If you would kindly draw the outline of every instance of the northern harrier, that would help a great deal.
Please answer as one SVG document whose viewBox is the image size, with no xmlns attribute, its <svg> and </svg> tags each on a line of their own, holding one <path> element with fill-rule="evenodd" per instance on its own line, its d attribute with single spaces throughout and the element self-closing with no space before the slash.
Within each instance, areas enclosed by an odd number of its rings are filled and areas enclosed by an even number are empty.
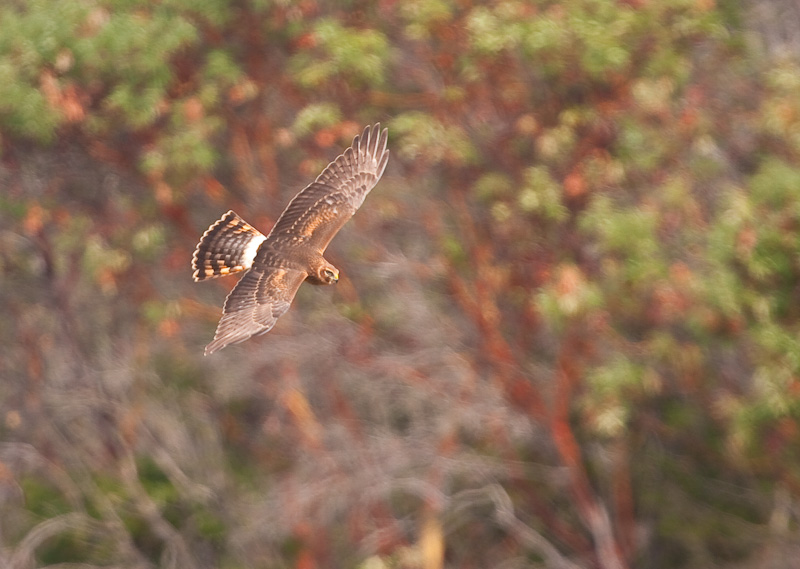
<svg viewBox="0 0 800 569">
<path fill-rule="evenodd" d="M 232 211 L 228 211 L 204 233 L 194 253 L 192 263 L 195 281 L 247 271 L 227 297 L 213 341 L 206 346 L 205 355 L 210 354 L 230 344 L 241 342 L 254 335 L 267 333 L 288 309 L 301 283 L 306 280 L 314 285 L 329 285 L 338 282 L 339 271 L 323 257 L 324 250 L 339 230 L 361 205 L 367 194 L 380 179 L 388 162 L 387 129 L 380 131 L 380 124 L 376 124 L 355 137 L 351 146 L 326 167 L 313 183 L 307 186 L 292 199 L 266 237 Z"/>
</svg>

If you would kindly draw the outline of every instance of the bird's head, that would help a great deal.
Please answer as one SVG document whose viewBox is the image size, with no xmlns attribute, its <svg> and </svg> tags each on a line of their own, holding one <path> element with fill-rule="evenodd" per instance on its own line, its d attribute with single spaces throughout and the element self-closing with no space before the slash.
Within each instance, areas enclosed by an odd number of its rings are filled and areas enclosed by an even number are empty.
<svg viewBox="0 0 800 569">
<path fill-rule="evenodd" d="M 339 273 L 338 269 L 329 263 L 326 262 L 320 266 L 317 276 L 319 281 L 323 284 L 331 285 L 337 283 L 339 278 Z"/>
</svg>

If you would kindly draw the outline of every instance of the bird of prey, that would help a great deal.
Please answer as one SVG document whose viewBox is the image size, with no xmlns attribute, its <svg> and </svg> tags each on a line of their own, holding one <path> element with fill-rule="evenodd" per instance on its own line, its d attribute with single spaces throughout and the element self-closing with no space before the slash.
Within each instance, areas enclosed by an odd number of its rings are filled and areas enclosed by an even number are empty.
<svg viewBox="0 0 800 569">
<path fill-rule="evenodd" d="M 368 193 L 380 179 L 388 162 L 387 130 L 375 124 L 354 137 L 353 144 L 327 166 L 318 177 L 291 200 L 268 235 L 264 235 L 230 210 L 204 232 L 194 252 L 192 263 L 194 281 L 199 281 L 244 271 L 244 275 L 228 295 L 214 338 L 205 348 L 205 355 L 210 354 L 228 345 L 244 341 L 254 335 L 267 333 L 288 309 L 303 280 L 315 285 L 329 285 L 338 282 L 339 271 L 322 256 L 334 236 L 360 206 Z"/>
</svg>

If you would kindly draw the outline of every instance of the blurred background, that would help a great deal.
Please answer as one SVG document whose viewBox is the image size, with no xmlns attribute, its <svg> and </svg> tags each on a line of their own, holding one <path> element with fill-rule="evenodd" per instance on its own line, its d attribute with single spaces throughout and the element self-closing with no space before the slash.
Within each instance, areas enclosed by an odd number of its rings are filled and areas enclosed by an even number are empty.
<svg viewBox="0 0 800 569">
<path fill-rule="evenodd" d="M 313 0 L 4 0 L 0 13 L 0 568 L 336 568 L 800 568 L 800 9 L 794 0 L 396 0 L 325 2 Z M 370 123 L 389 126 L 391 159 L 384 177 L 326 254 L 343 274 L 337 288 L 302 287 L 292 308 L 269 334 L 203 358 L 234 278 L 193 284 L 189 260 L 202 231 L 230 207 L 266 233 L 290 199 Z"/>
</svg>

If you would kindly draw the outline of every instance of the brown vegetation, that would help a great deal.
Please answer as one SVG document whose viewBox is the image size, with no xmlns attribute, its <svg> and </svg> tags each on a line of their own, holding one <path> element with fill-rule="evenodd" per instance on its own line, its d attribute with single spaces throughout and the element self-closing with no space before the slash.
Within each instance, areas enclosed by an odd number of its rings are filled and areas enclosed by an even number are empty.
<svg viewBox="0 0 800 569">
<path fill-rule="evenodd" d="M 800 80 L 795 37 L 772 19 L 748 20 L 759 4 L 794 13 L 781 2 L 607 0 L 459 2 L 443 0 L 328 3 L 205 0 L 137 3 L 41 1 L 0 5 L 0 342 L 0 567 L 435 568 L 796 567 L 800 545 L 800 379 Z M 378 121 L 389 127 L 392 158 L 383 180 L 327 251 L 343 278 L 333 291 L 301 287 L 293 308 L 269 334 L 203 359 L 230 282 L 192 284 L 188 262 L 201 231 L 230 207 L 267 232 L 285 203 L 364 127 Z"/>
</svg>

